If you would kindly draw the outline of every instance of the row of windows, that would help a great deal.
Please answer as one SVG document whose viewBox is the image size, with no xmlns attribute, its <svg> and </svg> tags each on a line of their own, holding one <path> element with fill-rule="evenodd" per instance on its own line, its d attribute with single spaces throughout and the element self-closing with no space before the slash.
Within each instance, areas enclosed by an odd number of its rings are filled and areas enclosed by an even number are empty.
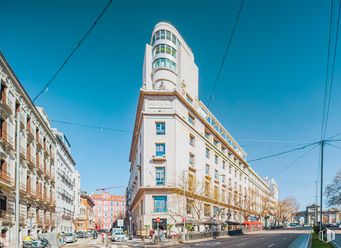
<svg viewBox="0 0 341 248">
<path fill-rule="evenodd" d="M 159 185 L 164 185 L 165 173 L 164 168 L 158 168 L 157 170 L 156 177 L 157 175 L 156 184 Z M 156 143 L 156 151 L 155 156 L 160 157 L 165 156 L 166 148 L 166 144 L 164 143 Z M 165 135 L 166 131 L 166 126 L 165 122 L 156 122 L 156 134 L 159 135 Z M 194 167 L 195 165 L 195 156 L 193 153 L 189 153 L 189 165 L 190 165 Z M 189 145 L 190 145 L 194 147 L 195 145 L 195 136 L 191 134 L 189 136 Z M 242 173 L 238 173 L 236 169 L 234 171 L 235 177 L 236 179 L 239 175 L 239 180 L 242 181 Z M 215 180 L 219 180 L 219 175 L 218 170 L 215 170 L 214 177 Z M 210 166 L 208 165 L 207 164 L 205 169 L 207 175 L 210 175 Z M 206 147 L 206 157 L 210 159 L 210 149 Z M 226 162 L 224 159 L 222 162 L 222 170 L 226 170 Z M 215 164 L 218 164 L 219 160 L 219 156 L 215 154 Z M 225 175 L 221 175 L 221 182 L 225 184 Z M 231 174 L 232 172 L 232 168 L 230 164 L 229 169 L 229 173 Z M 248 178 L 244 177 L 244 182 L 247 183 L 247 179 Z"/>
<path fill-rule="evenodd" d="M 154 47 L 153 52 L 153 56 L 157 55 L 155 54 L 164 53 L 169 54 L 173 56 L 175 59 L 176 57 L 176 50 L 172 47 L 168 45 L 162 44 L 161 44 Z"/>
<path fill-rule="evenodd" d="M 156 32 L 155 33 L 152 39 L 152 45 L 154 45 L 155 41 L 161 39 L 166 39 L 173 42 L 175 45 L 179 46 L 180 44 L 179 40 L 177 38 L 174 34 L 167 30 L 160 30 Z"/>
<path fill-rule="evenodd" d="M 176 71 L 176 63 L 168 59 L 164 58 L 158 58 L 160 59 L 156 59 L 153 63 L 153 69 L 156 69 L 161 67 L 168 68 L 174 71 Z"/>
</svg>

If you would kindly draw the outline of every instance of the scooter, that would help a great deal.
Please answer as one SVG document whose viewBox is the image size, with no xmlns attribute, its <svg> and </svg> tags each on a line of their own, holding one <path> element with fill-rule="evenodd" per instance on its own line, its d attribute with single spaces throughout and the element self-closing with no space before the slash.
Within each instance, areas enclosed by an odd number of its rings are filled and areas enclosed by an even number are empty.
<svg viewBox="0 0 341 248">
<path fill-rule="evenodd" d="M 47 239 L 43 238 L 39 239 L 41 240 L 25 241 L 24 240 L 22 247 L 25 248 L 51 248 L 51 245 Z"/>
</svg>

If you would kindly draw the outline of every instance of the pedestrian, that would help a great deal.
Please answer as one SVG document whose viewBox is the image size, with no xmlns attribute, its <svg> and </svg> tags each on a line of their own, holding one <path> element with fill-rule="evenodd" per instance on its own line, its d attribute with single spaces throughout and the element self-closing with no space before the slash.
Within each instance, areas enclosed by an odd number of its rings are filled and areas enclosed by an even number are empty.
<svg viewBox="0 0 341 248">
<path fill-rule="evenodd" d="M 9 246 L 9 245 L 6 238 L 7 229 L 5 228 L 4 227 L 1 231 L 0 238 L 0 247 L 3 248 L 8 248 Z"/>
<path fill-rule="evenodd" d="M 143 242 L 146 236 L 146 230 L 144 229 L 142 229 L 141 234 L 141 239 Z"/>
<path fill-rule="evenodd" d="M 153 240 L 154 235 L 154 231 L 152 228 L 149 233 L 149 237 L 152 242 Z"/>
</svg>

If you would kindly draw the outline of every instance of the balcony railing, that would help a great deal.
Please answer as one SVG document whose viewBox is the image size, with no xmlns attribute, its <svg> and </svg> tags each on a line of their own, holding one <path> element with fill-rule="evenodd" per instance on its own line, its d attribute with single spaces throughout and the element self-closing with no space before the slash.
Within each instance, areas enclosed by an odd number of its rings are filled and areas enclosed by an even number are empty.
<svg viewBox="0 0 341 248">
<path fill-rule="evenodd" d="M 26 152 L 26 148 L 22 143 L 21 141 L 20 144 L 20 155 L 25 158 Z"/>
<path fill-rule="evenodd" d="M 55 177 L 54 173 L 51 173 L 51 180 L 54 181 L 55 181 Z"/>
<path fill-rule="evenodd" d="M 31 196 L 32 197 L 36 197 L 37 194 L 36 189 L 32 188 L 30 188 L 30 192 L 29 192 Z"/>
<path fill-rule="evenodd" d="M 14 185 L 14 181 L 13 179 L 7 171 L 3 169 L 0 169 L 0 181 L 5 183 L 7 184 Z"/>
<path fill-rule="evenodd" d="M 35 133 L 33 128 L 31 126 L 30 122 L 27 123 L 27 129 L 26 127 L 28 136 L 29 137 L 32 139 L 34 139 L 34 137 Z"/>
<path fill-rule="evenodd" d="M 42 137 L 41 139 L 41 135 L 38 131 L 36 137 L 37 140 L 37 143 L 39 148 L 42 148 L 43 144 Z"/>
<path fill-rule="evenodd" d="M 4 108 L 1 109 L 8 111 L 6 112 L 12 113 L 12 108 L 13 104 L 11 100 L 3 93 L 2 93 L 0 101 Z"/>
<path fill-rule="evenodd" d="M 13 149 L 14 147 L 14 140 L 11 135 L 4 130 L 2 129 L 0 129 L 1 139 L 4 142 L 8 145 L 12 147 Z"/>
</svg>

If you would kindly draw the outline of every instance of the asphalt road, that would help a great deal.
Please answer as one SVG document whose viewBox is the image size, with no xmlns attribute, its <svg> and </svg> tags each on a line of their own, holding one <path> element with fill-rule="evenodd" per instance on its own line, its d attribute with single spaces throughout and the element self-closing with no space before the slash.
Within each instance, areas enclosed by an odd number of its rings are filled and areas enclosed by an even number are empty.
<svg viewBox="0 0 341 248">
<path fill-rule="evenodd" d="M 263 234 L 248 234 L 241 236 L 230 237 L 230 238 L 204 242 L 191 244 L 182 246 L 187 248 L 191 247 L 195 248 L 204 247 L 212 247 L 210 246 L 217 247 L 241 247 L 245 248 L 249 247 L 256 248 L 254 247 L 260 248 L 264 247 L 268 248 L 272 247 L 274 248 L 283 247 L 287 247 L 301 234 L 297 233 L 272 233 L 267 234 L 261 233 Z"/>
<path fill-rule="evenodd" d="M 297 248 L 300 241 L 305 241 L 304 237 L 307 237 L 309 230 L 307 229 L 303 230 L 283 229 L 282 230 L 266 231 L 259 232 L 236 236 L 233 236 L 228 238 L 212 240 L 200 242 L 195 242 L 188 244 L 177 245 L 172 247 L 181 248 L 199 248 L 203 247 L 207 248 L 212 247 L 220 248 L 225 247 L 256 248 Z M 75 247 L 100 248 L 104 247 L 100 239 L 95 240 L 89 239 L 79 240 L 74 244 L 69 244 L 65 247 L 68 248 Z M 137 242 L 130 241 L 132 242 L 116 243 L 109 243 L 108 248 L 142 247 L 148 247 L 148 245 L 142 244 L 141 241 Z M 164 247 L 162 243 L 158 247 Z"/>
<path fill-rule="evenodd" d="M 298 247 L 299 243 L 305 243 L 305 239 L 309 234 L 309 229 L 283 229 L 281 230 L 265 231 L 254 233 L 247 234 L 239 236 L 234 236 L 224 239 L 220 239 L 209 241 L 204 242 L 200 242 L 178 246 L 179 247 L 189 248 L 212 247 L 220 248 L 221 247 L 230 247 L 253 248 L 275 248 Z"/>
</svg>

